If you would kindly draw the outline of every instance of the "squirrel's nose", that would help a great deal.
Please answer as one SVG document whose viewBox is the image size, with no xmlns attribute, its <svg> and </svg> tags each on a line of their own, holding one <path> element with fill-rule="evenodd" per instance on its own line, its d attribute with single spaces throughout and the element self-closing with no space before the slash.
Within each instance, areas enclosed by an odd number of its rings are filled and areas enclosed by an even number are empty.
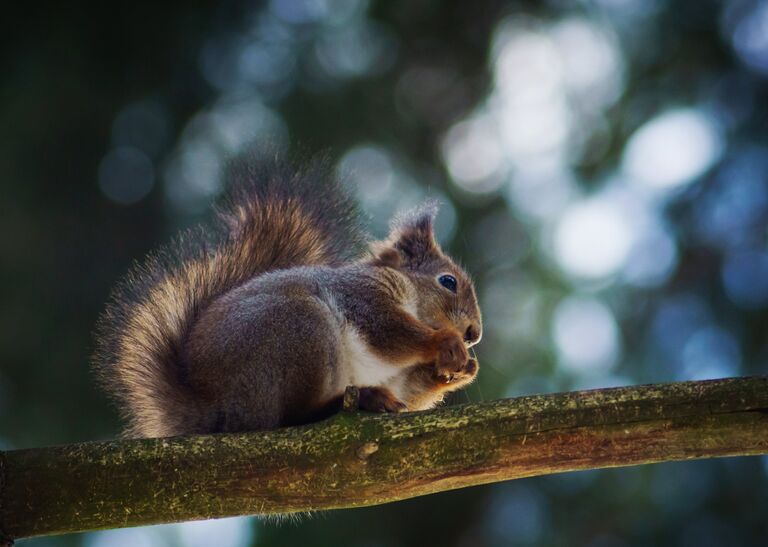
<svg viewBox="0 0 768 547">
<path fill-rule="evenodd" d="M 464 341 L 470 346 L 474 345 L 480 340 L 481 336 L 481 331 L 479 325 L 472 323 L 470 323 L 467 327 L 464 334 Z"/>
</svg>

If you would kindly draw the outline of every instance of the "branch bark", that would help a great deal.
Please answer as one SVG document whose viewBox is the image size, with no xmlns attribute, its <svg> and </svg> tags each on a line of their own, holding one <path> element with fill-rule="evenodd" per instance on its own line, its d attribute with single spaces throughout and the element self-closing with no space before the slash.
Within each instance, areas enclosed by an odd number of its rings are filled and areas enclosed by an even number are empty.
<svg viewBox="0 0 768 547">
<path fill-rule="evenodd" d="M 443 408 L 433 411 L 395 415 L 377 415 L 343 412 L 322 423 L 265 432 L 97 442 L 65 446 L 0 452 L 0 531 L 11 538 L 249 514 L 282 513 L 373 505 L 462 487 L 536 475 L 667 461 L 768 453 L 768 378 L 740 378 L 709 381 L 617 388 L 526 397 Z"/>
</svg>

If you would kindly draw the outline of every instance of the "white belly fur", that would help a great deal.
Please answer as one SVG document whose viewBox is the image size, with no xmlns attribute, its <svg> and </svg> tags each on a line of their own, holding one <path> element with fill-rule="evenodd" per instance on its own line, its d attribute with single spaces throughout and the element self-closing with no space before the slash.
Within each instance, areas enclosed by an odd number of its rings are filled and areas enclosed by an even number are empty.
<svg viewBox="0 0 768 547">
<path fill-rule="evenodd" d="M 335 392 L 343 392 L 346 386 L 352 385 L 360 387 L 371 386 L 383 386 L 389 388 L 397 398 L 404 398 L 405 393 L 403 391 L 406 367 L 393 365 L 384 360 L 373 352 L 364 339 L 355 328 L 350 325 L 345 325 L 342 335 L 344 362 L 341 368 Z"/>
</svg>

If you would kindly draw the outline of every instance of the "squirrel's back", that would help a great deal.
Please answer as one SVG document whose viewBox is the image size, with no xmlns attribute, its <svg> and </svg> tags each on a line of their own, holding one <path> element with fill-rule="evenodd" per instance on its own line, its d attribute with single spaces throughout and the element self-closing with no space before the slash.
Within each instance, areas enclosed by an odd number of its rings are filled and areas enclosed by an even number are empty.
<svg viewBox="0 0 768 547">
<path fill-rule="evenodd" d="M 267 162 L 245 160 L 236 163 L 230 172 L 228 193 L 212 227 L 184 233 L 171 245 L 155 253 L 133 269 L 113 293 L 109 303 L 97 326 L 97 346 L 95 365 L 102 383 L 119 404 L 129 424 L 127 431 L 128 436 L 164 436 L 183 429 L 187 417 L 185 411 L 196 404 L 185 383 L 184 343 L 196 319 L 212 300 L 254 277 L 269 271 L 304 265 L 339 265 L 357 256 L 366 239 L 359 225 L 354 203 L 338 185 L 327 162 L 314 161 L 302 166 L 274 159 Z"/>
</svg>

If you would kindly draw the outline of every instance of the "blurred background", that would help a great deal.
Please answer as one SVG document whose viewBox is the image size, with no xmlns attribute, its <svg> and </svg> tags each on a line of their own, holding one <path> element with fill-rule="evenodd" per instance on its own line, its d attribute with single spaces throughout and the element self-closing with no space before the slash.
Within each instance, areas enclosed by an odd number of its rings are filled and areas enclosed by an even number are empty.
<svg viewBox="0 0 768 547">
<path fill-rule="evenodd" d="M 585 0 L 574 2 L 296 0 L 156 3 L 118 0 L 106 3 L 46 2 L 4 8 L 0 72 L 0 281 L 0 448 L 11 449 L 115 437 L 120 430 L 115 411 L 96 388 L 88 368 L 92 327 L 112 285 L 134 261 L 179 230 L 207 219 L 227 159 L 245 147 L 328 151 L 381 236 L 391 214 L 432 195 L 444 203 L 438 224 L 440 240 L 475 274 L 484 315 L 480 379 L 453 403 L 563 390 L 768 373 L 768 1 Z M 373 508 L 328 512 L 287 522 L 243 518 L 21 541 L 28 547 L 353 545 L 360 546 L 640 545 L 745 546 L 768 544 L 768 458 L 742 458 L 565 474 L 468 489 Z"/>
</svg>

